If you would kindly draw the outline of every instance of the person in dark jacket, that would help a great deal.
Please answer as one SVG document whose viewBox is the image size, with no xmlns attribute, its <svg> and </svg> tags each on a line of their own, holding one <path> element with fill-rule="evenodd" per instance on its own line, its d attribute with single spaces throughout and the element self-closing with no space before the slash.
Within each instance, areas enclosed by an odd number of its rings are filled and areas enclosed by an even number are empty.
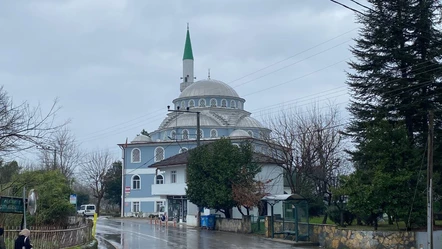
<svg viewBox="0 0 442 249">
<path fill-rule="evenodd" d="M 0 249 L 6 249 L 6 247 L 4 239 L 4 229 L 2 228 L 0 228 Z"/>
<path fill-rule="evenodd" d="M 31 243 L 30 242 L 29 235 L 30 237 L 30 231 L 27 229 L 23 229 L 19 234 L 18 238 L 15 241 L 15 245 L 14 249 L 30 249 L 33 247 Z"/>
</svg>

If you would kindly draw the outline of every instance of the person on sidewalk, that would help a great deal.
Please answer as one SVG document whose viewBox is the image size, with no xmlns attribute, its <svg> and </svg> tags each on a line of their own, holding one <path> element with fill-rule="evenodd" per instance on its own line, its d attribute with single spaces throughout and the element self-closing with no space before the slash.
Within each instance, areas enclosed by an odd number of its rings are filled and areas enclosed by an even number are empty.
<svg viewBox="0 0 442 249">
<path fill-rule="evenodd" d="M 4 229 L 0 227 L 0 249 L 6 249 L 5 241 L 4 240 Z"/>
<path fill-rule="evenodd" d="M 15 241 L 15 245 L 14 249 L 30 249 L 33 247 L 31 243 L 30 242 L 29 235 L 30 237 L 30 230 L 26 229 L 23 229 L 19 234 L 18 238 Z"/>
</svg>

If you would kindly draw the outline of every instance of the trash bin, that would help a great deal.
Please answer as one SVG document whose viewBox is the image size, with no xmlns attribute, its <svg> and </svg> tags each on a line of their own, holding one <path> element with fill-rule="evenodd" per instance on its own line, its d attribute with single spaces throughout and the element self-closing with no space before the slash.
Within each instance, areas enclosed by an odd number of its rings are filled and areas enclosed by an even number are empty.
<svg viewBox="0 0 442 249">
<path fill-rule="evenodd" d="M 202 227 L 204 227 L 208 228 L 208 216 L 206 215 L 201 215 L 200 224 L 201 222 L 200 226 Z"/>
<path fill-rule="evenodd" d="M 215 214 L 212 214 L 207 216 L 208 217 L 207 220 L 208 218 L 207 224 L 207 228 L 212 230 L 216 229 L 215 228 L 216 217 Z"/>
</svg>

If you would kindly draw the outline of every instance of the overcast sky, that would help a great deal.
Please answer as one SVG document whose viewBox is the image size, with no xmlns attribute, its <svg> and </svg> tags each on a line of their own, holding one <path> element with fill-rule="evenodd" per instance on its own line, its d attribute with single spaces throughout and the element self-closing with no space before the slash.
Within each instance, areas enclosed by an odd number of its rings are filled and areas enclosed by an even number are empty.
<svg viewBox="0 0 442 249">
<path fill-rule="evenodd" d="M 195 64 L 195 76 L 199 79 L 207 79 L 207 70 L 211 68 L 211 78 L 225 82 L 234 88 L 240 96 L 246 99 L 245 109 L 252 112 L 252 117 L 262 120 L 263 114 L 294 106 L 306 107 L 314 102 L 324 103 L 331 100 L 344 110 L 348 99 L 345 72 L 351 54 L 348 49 L 357 34 L 358 25 L 352 12 L 327 0 L 207 0 L 203 1 L 153 0 L 146 1 L 126 0 L 16 0 L 0 2 L 0 81 L 16 104 L 26 101 L 35 106 L 41 104 L 44 110 L 48 109 L 54 99 L 58 97 L 61 108 L 56 118 L 60 122 L 70 119 L 70 129 L 85 150 L 108 150 L 119 157 L 119 149 L 116 144 L 125 142 L 127 136 L 131 141 L 143 128 L 150 132 L 157 129 L 174 98 L 178 97 L 186 28 L 189 21 Z M 340 1 L 360 10 L 349 0 Z M 20 159 L 26 159 L 26 154 L 22 154 Z"/>
</svg>

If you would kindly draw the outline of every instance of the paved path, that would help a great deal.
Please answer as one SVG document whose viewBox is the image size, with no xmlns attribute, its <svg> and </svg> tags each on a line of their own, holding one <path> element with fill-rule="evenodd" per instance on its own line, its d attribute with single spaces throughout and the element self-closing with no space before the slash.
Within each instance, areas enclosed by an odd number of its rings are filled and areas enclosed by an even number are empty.
<svg viewBox="0 0 442 249">
<path fill-rule="evenodd" d="M 112 219 L 100 218 L 97 223 L 96 235 L 100 243 L 99 249 L 106 249 L 114 248 L 123 249 L 148 249 L 152 248 L 171 249 L 223 249 L 230 248 L 241 249 L 260 248 L 264 249 L 273 248 L 278 249 L 299 248 L 303 247 L 294 247 L 291 245 L 267 240 L 257 236 L 225 232 L 205 230 L 201 230 L 185 226 L 173 227 L 167 227 L 149 224 L 147 220 L 137 219 Z M 320 247 L 307 247 L 311 249 Z"/>
</svg>

